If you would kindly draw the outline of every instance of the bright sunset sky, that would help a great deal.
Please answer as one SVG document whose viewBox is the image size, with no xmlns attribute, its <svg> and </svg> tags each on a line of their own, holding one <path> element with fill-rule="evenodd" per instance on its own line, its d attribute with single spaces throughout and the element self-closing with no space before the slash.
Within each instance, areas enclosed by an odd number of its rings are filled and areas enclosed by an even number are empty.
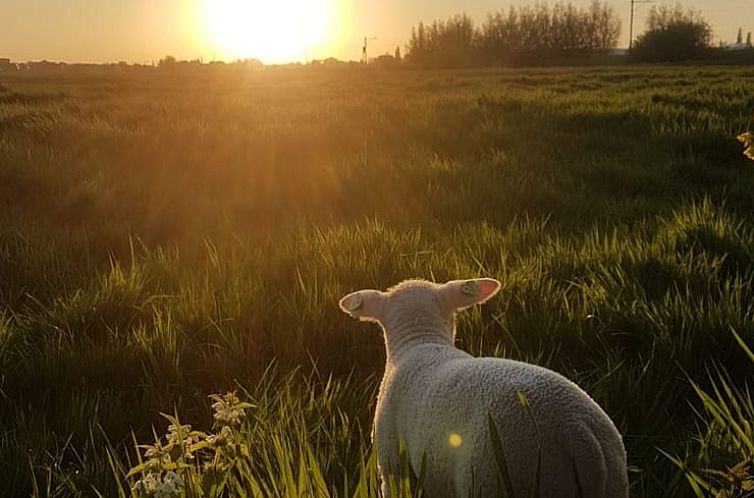
<svg viewBox="0 0 754 498">
<path fill-rule="evenodd" d="M 42 60 L 96 62 L 119 61 L 149 63 L 169 54 L 181 59 L 227 60 L 255 57 L 269 63 L 331 57 L 347 60 L 360 58 L 363 36 L 378 37 L 370 43 L 370 56 L 393 51 L 398 44 L 403 50 L 413 25 L 465 12 L 480 23 L 486 13 L 513 5 L 532 5 L 536 0 L 467 0 L 463 2 L 448 0 L 375 0 L 371 2 L 352 0 L 0 0 L 0 57 L 8 57 L 15 61 Z M 754 30 L 754 0 L 693 0 L 681 2 L 684 6 L 700 10 L 713 27 L 715 40 L 734 41 L 739 25 L 745 32 Z M 621 46 L 627 46 L 628 36 L 629 0 L 609 0 L 623 20 Z M 649 7 L 644 6 L 637 13 L 635 32 L 641 33 L 643 18 Z M 591 0 L 571 0 L 574 5 L 588 5 Z"/>
</svg>

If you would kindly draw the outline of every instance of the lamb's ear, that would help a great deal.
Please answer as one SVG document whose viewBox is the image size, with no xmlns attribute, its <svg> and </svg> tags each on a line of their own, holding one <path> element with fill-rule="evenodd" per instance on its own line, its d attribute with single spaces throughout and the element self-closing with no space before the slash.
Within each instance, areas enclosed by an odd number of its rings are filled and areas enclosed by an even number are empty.
<svg viewBox="0 0 754 498">
<path fill-rule="evenodd" d="M 369 289 L 353 292 L 343 297 L 339 302 L 340 308 L 346 313 L 361 320 L 368 321 L 377 321 L 382 322 L 385 302 L 385 294 L 377 290 Z"/>
<path fill-rule="evenodd" d="M 460 280 L 456 280 L 447 282 L 440 288 L 445 300 L 453 310 L 460 310 L 476 304 L 485 302 L 493 296 L 499 291 L 501 285 L 499 281 L 491 278 L 478 278 L 480 279 Z"/>
</svg>

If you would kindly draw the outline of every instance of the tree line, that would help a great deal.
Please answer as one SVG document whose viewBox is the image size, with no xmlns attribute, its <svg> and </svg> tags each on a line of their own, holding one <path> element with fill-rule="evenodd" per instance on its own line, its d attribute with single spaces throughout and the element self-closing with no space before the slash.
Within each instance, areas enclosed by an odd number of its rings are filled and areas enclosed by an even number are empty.
<svg viewBox="0 0 754 498">
<path fill-rule="evenodd" d="M 459 67 L 479 65 L 495 65 L 513 63 L 520 57 L 525 56 L 529 59 L 538 57 L 580 55 L 609 50 L 617 45 L 621 29 L 621 23 L 613 8 L 602 2 L 595 0 L 587 7 L 577 7 L 570 3 L 542 4 L 532 6 L 510 7 L 507 11 L 503 10 L 489 14 L 479 27 L 475 26 L 473 20 L 465 14 L 457 15 L 446 20 L 436 20 L 429 24 L 420 23 L 412 29 L 405 56 L 407 62 L 420 66 L 433 67 Z"/>
<path fill-rule="evenodd" d="M 633 56 L 638 60 L 650 62 L 679 61 L 697 59 L 703 57 L 710 48 L 712 39 L 712 30 L 710 25 L 699 12 L 692 9 L 684 10 L 679 3 L 674 6 L 662 5 L 652 7 L 647 16 L 646 23 L 647 29 L 637 40 L 633 48 Z"/>
</svg>

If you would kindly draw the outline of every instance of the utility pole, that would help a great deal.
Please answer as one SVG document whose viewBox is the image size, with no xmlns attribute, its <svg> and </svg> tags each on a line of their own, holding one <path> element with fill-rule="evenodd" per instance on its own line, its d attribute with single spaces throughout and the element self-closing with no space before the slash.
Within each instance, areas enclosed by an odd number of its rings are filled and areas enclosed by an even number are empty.
<svg viewBox="0 0 754 498">
<path fill-rule="evenodd" d="M 631 50 L 633 45 L 633 33 L 634 13 L 637 8 L 637 4 L 639 7 L 644 4 L 651 3 L 654 1 L 652 0 L 630 0 L 630 17 L 629 40 L 629 50 Z"/>
<path fill-rule="evenodd" d="M 364 43 L 362 48 L 362 52 L 363 60 L 365 65 L 368 64 L 368 55 L 367 51 L 368 45 L 368 41 L 377 40 L 377 37 L 366 37 L 365 35 L 364 39 Z"/>
</svg>

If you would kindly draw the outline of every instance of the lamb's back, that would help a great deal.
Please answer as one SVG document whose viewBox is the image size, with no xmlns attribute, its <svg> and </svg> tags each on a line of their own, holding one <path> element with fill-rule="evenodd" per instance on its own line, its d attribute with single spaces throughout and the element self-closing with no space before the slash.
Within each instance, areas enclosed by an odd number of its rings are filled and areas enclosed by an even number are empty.
<svg viewBox="0 0 754 498">
<path fill-rule="evenodd" d="M 425 388 L 415 394 L 421 397 L 420 405 L 425 407 L 426 416 L 441 419 L 450 417 L 460 420 L 487 418 L 487 414 L 504 413 L 508 416 L 530 422 L 533 415 L 536 420 L 548 424 L 547 430 L 582 422 L 586 413 L 591 414 L 595 409 L 601 411 L 588 395 L 574 383 L 556 372 L 539 366 L 507 359 L 491 358 L 468 358 L 453 359 L 428 370 L 417 377 Z M 528 410 L 522 405 L 523 398 L 529 404 Z"/>
<path fill-rule="evenodd" d="M 498 430 L 515 489 L 527 496 L 536 463 L 538 447 L 542 450 L 542 469 L 548 469 L 548 474 L 560 474 L 562 496 L 568 496 L 567 489 L 575 486 L 573 463 L 568 454 L 567 439 L 578 435 L 573 432 L 598 432 L 597 437 L 614 437 L 617 433 L 608 418 L 583 390 L 560 374 L 538 366 L 511 360 L 492 358 L 457 357 L 436 365 L 415 376 L 422 388 L 413 393 L 416 412 L 404 414 L 403 428 L 414 465 L 419 466 L 422 456 L 419 448 L 425 448 L 428 460 L 428 469 L 437 469 L 432 475 L 441 476 L 437 482 L 428 483 L 427 496 L 442 496 L 450 490 L 457 496 L 469 494 L 471 482 L 496 482 L 498 469 L 491 445 L 490 416 Z M 444 468 L 454 469 L 452 473 L 442 472 Z M 472 467 L 477 475 L 471 478 Z M 521 403 L 524 397 L 528 406 Z M 494 492 L 485 488 L 484 492 Z"/>
</svg>

